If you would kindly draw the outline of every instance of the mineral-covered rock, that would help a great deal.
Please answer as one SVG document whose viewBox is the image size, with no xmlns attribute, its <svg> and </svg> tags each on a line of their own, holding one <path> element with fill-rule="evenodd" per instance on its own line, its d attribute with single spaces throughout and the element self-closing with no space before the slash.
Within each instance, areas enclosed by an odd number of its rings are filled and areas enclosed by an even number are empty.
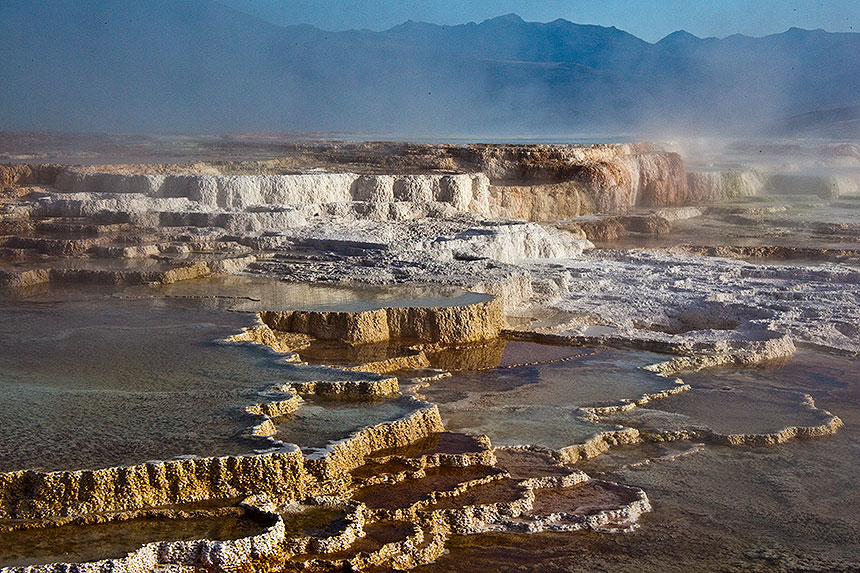
<svg viewBox="0 0 860 573">
<path fill-rule="evenodd" d="M 764 190 L 766 178 L 759 172 L 752 170 L 734 170 L 732 171 L 689 171 L 687 176 L 689 195 L 689 202 L 693 204 L 712 203 L 744 197 L 759 195 Z"/>
<path fill-rule="evenodd" d="M 411 339 L 452 344 L 472 342 L 496 338 L 504 326 L 503 307 L 501 301 L 490 297 L 465 306 L 440 307 L 391 307 L 358 312 L 294 311 L 268 311 L 260 314 L 260 318 L 266 325 L 275 330 L 308 334 L 319 339 L 339 339 L 355 344 L 378 342 L 390 339 Z"/>
</svg>

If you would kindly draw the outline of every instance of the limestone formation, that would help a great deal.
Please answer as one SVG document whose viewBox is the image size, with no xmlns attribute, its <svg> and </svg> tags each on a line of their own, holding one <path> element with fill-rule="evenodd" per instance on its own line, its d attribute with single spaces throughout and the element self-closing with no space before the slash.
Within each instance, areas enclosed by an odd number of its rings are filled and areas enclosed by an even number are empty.
<svg viewBox="0 0 860 573">
<path fill-rule="evenodd" d="M 30 185 L 52 185 L 63 167 L 52 164 L 0 164 L 0 187 L 6 187 Z"/>
<path fill-rule="evenodd" d="M 163 270 L 120 270 L 108 268 L 51 268 L 20 270 L 0 270 L 0 287 L 12 287 L 19 288 L 48 283 L 65 283 L 119 285 L 168 284 L 179 281 L 238 271 L 254 261 L 254 256 L 222 259 L 210 262 L 202 261 L 176 265 Z"/>
<path fill-rule="evenodd" d="M 688 185 L 684 163 L 679 154 L 653 153 L 636 155 L 635 160 L 637 167 L 638 183 L 632 204 L 648 207 L 680 206 L 688 204 Z"/>
<path fill-rule="evenodd" d="M 127 174 L 95 171 L 89 168 L 61 169 L 52 184 L 60 191 L 74 197 L 101 193 L 139 195 L 152 198 L 184 198 L 204 208 L 219 208 L 229 210 L 243 210 L 263 207 L 267 205 L 284 206 L 343 203 L 358 201 L 370 203 L 430 203 L 437 202 L 449 204 L 459 211 L 474 210 L 480 213 L 486 202 L 486 179 L 479 174 L 423 175 L 360 175 L 356 173 L 319 173 L 276 175 L 201 175 Z"/>
<path fill-rule="evenodd" d="M 0 515 L 5 519 L 38 519 L 56 516 L 71 516 L 132 510 L 216 499 L 228 499 L 256 493 L 260 483 L 268 483 L 277 493 L 302 497 L 309 485 L 300 450 L 294 447 L 255 456 L 233 456 L 156 462 L 126 467 L 44 473 L 30 470 L 0 474 Z"/>
<path fill-rule="evenodd" d="M 374 343 L 391 339 L 409 339 L 450 344 L 468 343 L 496 338 L 504 326 L 503 307 L 499 300 L 487 297 L 483 300 L 463 306 L 443 307 L 389 307 L 376 310 L 352 312 L 298 311 L 272 311 L 260 313 L 260 318 L 269 327 L 278 331 L 307 334 L 319 339 L 338 339 L 354 344 Z"/>
<path fill-rule="evenodd" d="M 799 405 L 816 421 L 809 425 L 788 425 L 771 432 L 734 432 L 718 431 L 704 425 L 676 416 L 668 416 L 658 411 L 648 410 L 629 411 L 621 415 L 609 415 L 608 420 L 637 427 L 641 440 L 653 442 L 686 441 L 701 442 L 731 446 L 763 447 L 776 445 L 799 439 L 821 438 L 836 433 L 843 425 L 842 420 L 828 411 L 818 408 L 810 395 L 802 395 L 798 397 Z"/>
<path fill-rule="evenodd" d="M 501 186 L 490 186 L 490 215 L 499 218 L 519 218 L 534 222 L 553 221 L 569 218 L 591 213 L 595 211 L 592 199 L 584 186 L 574 181 L 566 181 L 558 183 L 541 183 L 528 186 L 509 185 Z"/>
<path fill-rule="evenodd" d="M 687 175 L 689 195 L 690 201 L 695 204 L 717 203 L 728 200 L 759 195 L 764 191 L 766 177 L 758 172 L 750 170 L 738 170 L 736 171 L 689 171 Z"/>
<path fill-rule="evenodd" d="M 800 174 L 776 174 L 769 176 L 764 187 L 764 192 L 779 195 L 811 195 L 826 199 L 834 198 L 844 195 L 855 195 L 860 194 L 860 177 L 844 176 L 835 175 L 827 176 Z"/>
</svg>

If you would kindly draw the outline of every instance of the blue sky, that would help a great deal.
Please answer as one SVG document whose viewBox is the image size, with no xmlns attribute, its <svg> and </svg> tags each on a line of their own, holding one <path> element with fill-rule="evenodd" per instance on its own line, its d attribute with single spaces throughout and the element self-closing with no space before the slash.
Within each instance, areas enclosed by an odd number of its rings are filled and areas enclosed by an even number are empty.
<svg viewBox="0 0 860 573">
<path fill-rule="evenodd" d="M 222 3 L 282 25 L 306 23 L 327 30 L 343 30 L 351 28 L 387 29 L 408 19 L 448 25 L 481 20 L 513 12 L 530 21 L 549 21 L 560 18 L 583 24 L 595 24 L 618 27 L 644 39 L 653 42 L 676 30 L 682 29 L 701 37 L 713 36 L 722 37 L 736 33 L 759 36 L 782 32 L 791 27 L 822 28 L 829 31 L 860 32 L 860 0 L 430 0 L 218 0 Z"/>
</svg>

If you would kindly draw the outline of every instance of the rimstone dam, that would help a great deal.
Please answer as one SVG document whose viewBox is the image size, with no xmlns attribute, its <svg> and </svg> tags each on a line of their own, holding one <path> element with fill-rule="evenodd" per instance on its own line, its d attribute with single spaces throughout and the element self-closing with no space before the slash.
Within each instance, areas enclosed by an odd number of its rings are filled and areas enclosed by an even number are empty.
<svg viewBox="0 0 860 573">
<path fill-rule="evenodd" d="M 185 571 L 510 570 L 520 565 L 557 570 L 641 570 L 668 560 L 682 570 L 847 571 L 860 569 L 860 369 L 860 145 L 853 143 L 725 143 L 707 153 L 675 143 L 568 145 L 356 143 L 319 141 L 246 149 L 226 160 L 201 145 L 183 154 L 70 156 L 5 154 L 0 169 L 0 431 L 0 572 L 14 573 Z"/>
</svg>

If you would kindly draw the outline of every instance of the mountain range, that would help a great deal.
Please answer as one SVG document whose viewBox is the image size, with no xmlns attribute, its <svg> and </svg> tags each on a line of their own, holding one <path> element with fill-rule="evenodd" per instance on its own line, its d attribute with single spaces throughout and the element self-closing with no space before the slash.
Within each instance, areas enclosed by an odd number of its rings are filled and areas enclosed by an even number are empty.
<svg viewBox="0 0 860 573">
<path fill-rule="evenodd" d="M 616 28 L 576 24 L 561 19 L 546 23 L 526 22 L 513 14 L 475 23 L 447 26 L 408 21 L 389 30 L 328 32 L 305 25 L 281 27 L 208 0 L 78 0 L 1 0 L 0 5 L 0 130 L 44 130 L 125 132 L 332 131 L 414 136 L 601 133 L 769 134 L 777 131 L 856 137 L 860 132 L 860 34 L 796 29 L 765 37 L 699 38 L 680 30 L 652 44 Z"/>
</svg>

